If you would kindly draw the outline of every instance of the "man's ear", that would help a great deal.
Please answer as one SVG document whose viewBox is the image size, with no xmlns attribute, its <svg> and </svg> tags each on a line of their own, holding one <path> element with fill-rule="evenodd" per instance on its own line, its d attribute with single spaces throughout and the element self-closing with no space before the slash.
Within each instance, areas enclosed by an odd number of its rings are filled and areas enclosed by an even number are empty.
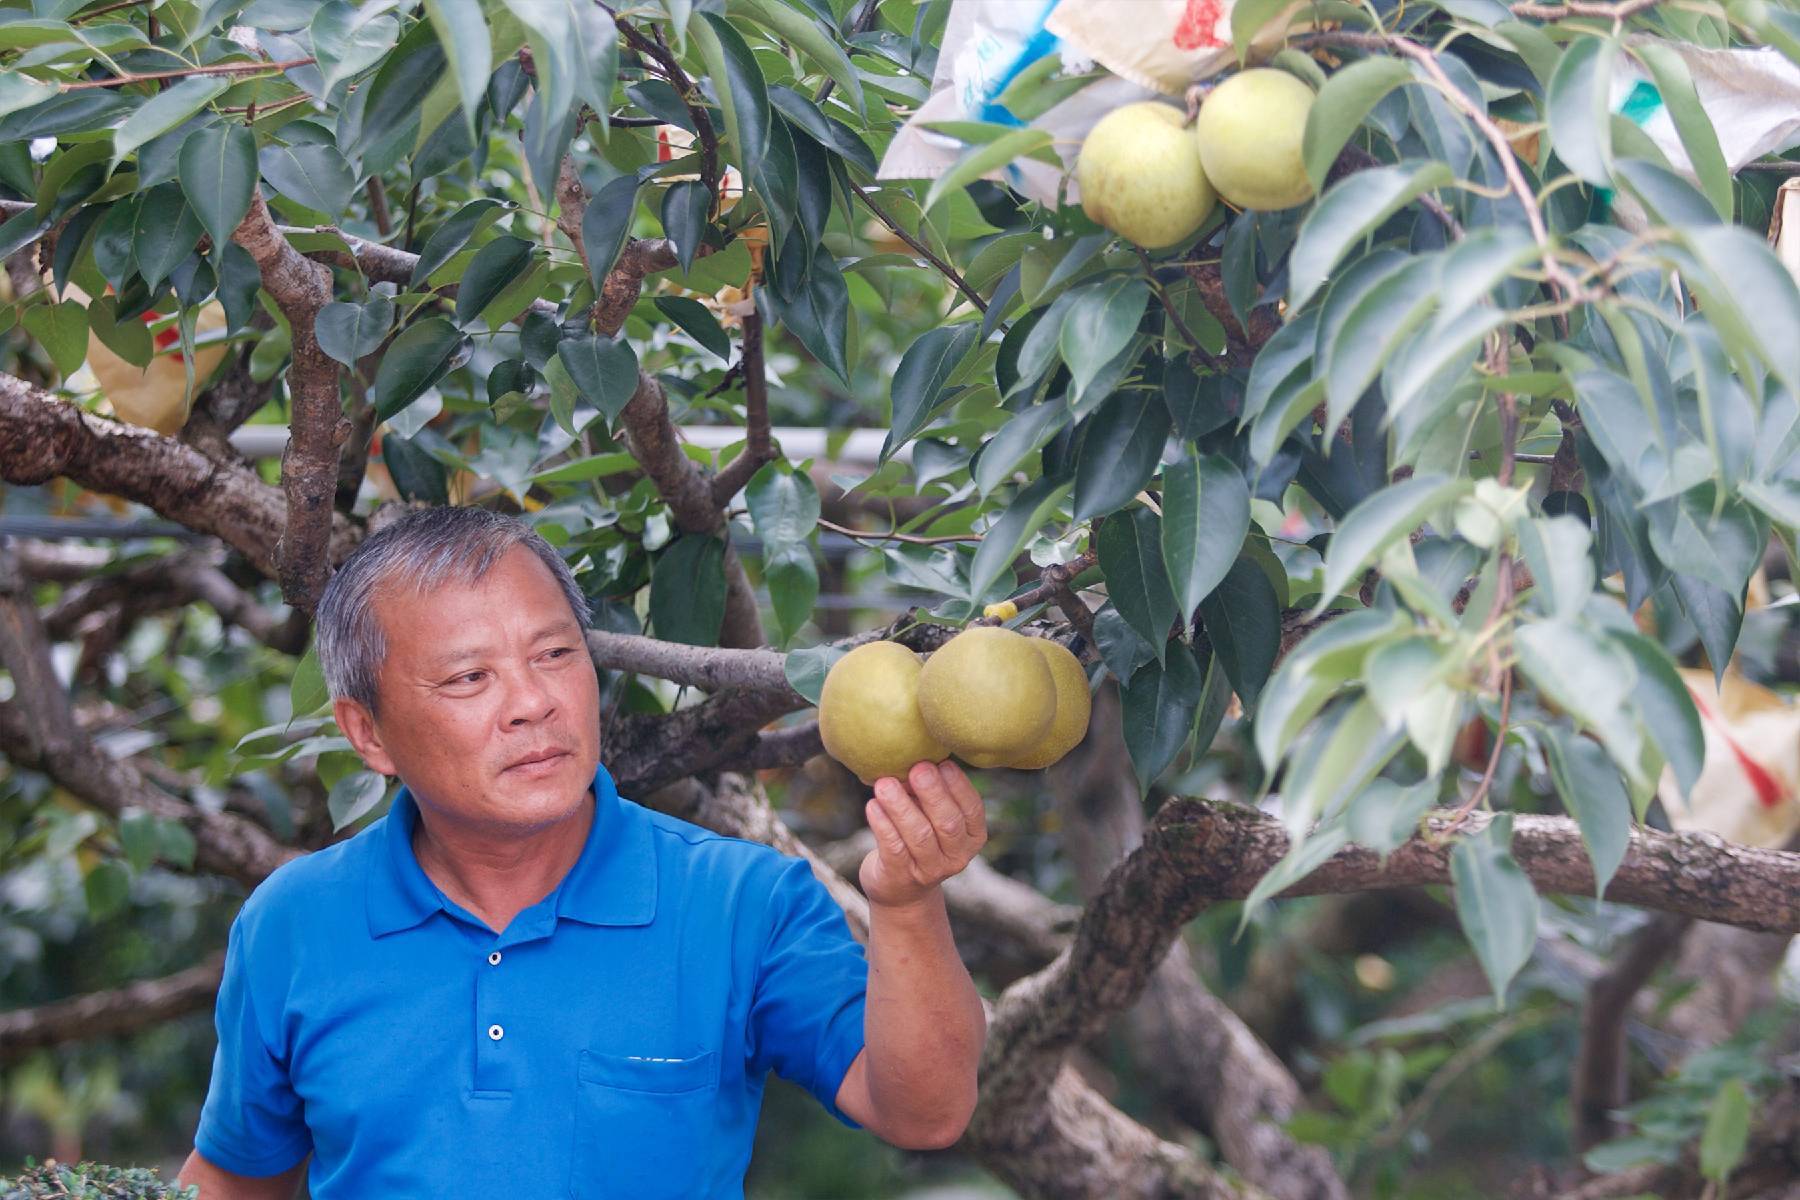
<svg viewBox="0 0 1800 1200">
<path fill-rule="evenodd" d="M 375 725 L 373 716 L 363 704 L 351 698 L 340 697 L 333 700 L 333 714 L 339 729 L 363 760 L 369 769 L 383 775 L 398 775 L 397 768 L 385 751 Z"/>
</svg>

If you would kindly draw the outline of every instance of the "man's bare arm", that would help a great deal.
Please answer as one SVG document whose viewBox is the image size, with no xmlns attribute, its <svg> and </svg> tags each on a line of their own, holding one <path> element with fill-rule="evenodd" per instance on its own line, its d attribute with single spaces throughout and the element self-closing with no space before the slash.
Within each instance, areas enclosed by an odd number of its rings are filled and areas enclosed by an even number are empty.
<svg viewBox="0 0 1800 1200">
<path fill-rule="evenodd" d="M 869 977 L 865 1021 L 865 1047 L 848 1071 L 837 1096 L 838 1108 L 879 1137 L 903 1148 L 941 1148 L 956 1142 L 966 1127 L 977 1101 L 977 1067 L 986 1034 L 983 1003 L 954 943 L 940 884 L 963 869 L 979 852 L 987 837 L 981 798 L 955 763 L 915 763 L 906 784 L 888 776 L 877 781 L 867 811 L 877 847 L 865 860 L 859 875 L 869 902 Z"/>
<path fill-rule="evenodd" d="M 279 1175 L 264 1177 L 243 1176 L 225 1170 L 205 1159 L 196 1149 L 190 1155 L 176 1178 L 181 1185 L 198 1184 L 200 1200 L 293 1200 L 307 1164 L 308 1158 Z"/>
</svg>

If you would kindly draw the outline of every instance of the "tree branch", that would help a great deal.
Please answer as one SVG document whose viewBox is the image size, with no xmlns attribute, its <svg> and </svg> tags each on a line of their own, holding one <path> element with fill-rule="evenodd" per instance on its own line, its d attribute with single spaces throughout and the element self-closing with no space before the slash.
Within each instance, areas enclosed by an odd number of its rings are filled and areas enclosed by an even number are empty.
<svg viewBox="0 0 1800 1200">
<path fill-rule="evenodd" d="M 287 603 L 310 614 L 316 606 L 330 572 L 329 543 L 340 452 L 351 426 L 341 413 L 337 364 L 319 347 L 315 334 L 315 316 L 331 298 L 330 272 L 298 253 L 276 227 L 258 188 L 249 211 L 232 236 L 256 261 L 264 286 L 289 322 L 292 338 L 292 357 L 287 384 L 292 401 L 291 435 L 282 459 L 282 487 L 287 500 L 286 520 L 278 551 L 279 580 Z"/>
<path fill-rule="evenodd" d="M 65 93 L 83 90 L 119 87 L 145 82 L 159 81 L 199 75 L 235 75 L 285 71 L 290 69 L 314 64 L 317 60 L 311 57 L 275 62 L 258 62 L 213 64 L 160 72 L 129 74 L 96 80 L 84 80 L 57 84 L 58 88 Z"/>
<path fill-rule="evenodd" d="M 850 190 L 890 231 L 942 274 L 980 311 L 986 314 L 989 304 L 953 267 L 938 256 L 926 245 L 903 228 L 868 195 L 860 188 L 854 187 Z"/>
<path fill-rule="evenodd" d="M 196 839 L 196 867 L 253 885 L 298 852 L 276 842 L 266 831 L 239 816 L 200 809 L 154 788 L 136 769 L 105 754 L 76 724 L 67 694 L 52 668 L 48 643 L 34 601 L 7 540 L 0 540 L 0 661 L 13 675 L 16 699 L 0 704 L 0 748 L 15 765 L 44 772 L 83 802 L 117 820 L 127 808 L 138 807 L 155 816 L 179 820 Z"/>
<path fill-rule="evenodd" d="M 761 313 L 752 311 L 742 318 L 741 372 L 745 389 L 747 439 L 745 449 L 719 472 L 712 482 L 712 500 L 717 505 L 724 507 L 747 485 L 751 477 L 764 465 L 778 457 L 771 438 L 766 375 L 763 352 L 763 327 Z"/>
<path fill-rule="evenodd" d="M 785 656 L 775 650 L 756 648 L 699 647 L 664 641 L 653 637 L 589 630 L 587 634 L 588 649 L 598 667 L 644 674 L 709 691 L 734 688 L 763 690 L 791 701 L 793 710 L 807 705 L 807 701 L 790 687 L 783 668 Z"/>
<path fill-rule="evenodd" d="M 222 977 L 225 952 L 221 949 L 192 967 L 161 978 L 137 981 L 117 988 L 52 1002 L 44 1005 L 0 1013 L 0 1064 L 13 1062 L 33 1050 L 62 1043 L 132 1033 L 212 1005 Z"/>
<path fill-rule="evenodd" d="M 131 500 L 198 532 L 216 536 L 239 551 L 270 578 L 278 578 L 277 549 L 286 521 L 287 503 L 282 491 L 268 484 L 249 466 L 214 459 L 182 441 L 122 422 L 104 420 L 8 374 L 0 374 L 0 479 L 22 486 L 35 486 L 62 475 L 85 489 Z M 343 561 L 362 537 L 356 524 L 340 514 L 331 519 L 329 549 L 333 563 Z"/>
<path fill-rule="evenodd" d="M 1588 985 L 1582 1017 L 1579 1049 L 1571 1080 L 1571 1103 L 1574 1147 L 1579 1154 L 1616 1135 L 1612 1113 L 1629 1102 L 1626 1024 L 1634 998 L 1671 954 L 1678 951 L 1693 921 L 1689 917 L 1658 913 L 1631 934 L 1607 969 Z"/>
</svg>

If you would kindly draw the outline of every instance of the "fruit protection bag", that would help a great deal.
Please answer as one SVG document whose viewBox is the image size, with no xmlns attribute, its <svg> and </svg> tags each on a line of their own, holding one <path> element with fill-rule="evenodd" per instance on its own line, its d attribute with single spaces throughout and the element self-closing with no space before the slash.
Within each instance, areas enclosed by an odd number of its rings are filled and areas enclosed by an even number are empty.
<svg viewBox="0 0 1800 1200">
<path fill-rule="evenodd" d="M 1058 7 L 1058 0 L 952 0 L 929 97 L 893 138 L 876 174 L 879 179 L 935 179 L 949 169 L 966 149 L 964 142 L 926 127 L 939 121 L 972 120 L 1025 125 L 997 100 L 1018 75 L 1050 55 L 1061 55 L 1065 71 L 1084 71 L 1094 60 L 1050 31 L 1046 21 Z M 990 174 L 1028 198 L 1051 205 L 1079 200 L 1072 177 L 1063 185 L 1083 137 L 1100 118 L 1117 106 L 1152 97 L 1151 91 L 1120 77 L 1097 80 L 1028 123 L 1051 132 L 1064 168 L 1025 158 Z M 1140 4 L 1127 0 L 1115 7 L 1136 10 Z"/>
<path fill-rule="evenodd" d="M 1641 36 L 1627 40 L 1627 51 L 1634 42 L 1655 41 L 1680 56 L 1690 73 L 1700 104 L 1716 133 L 1728 169 L 1734 174 L 1752 160 L 1800 145 L 1800 68 L 1773 48 L 1711 49 Z M 1637 124 L 1677 170 L 1694 179 L 1692 163 L 1663 99 L 1648 71 L 1629 55 L 1620 56 L 1609 88 L 1610 109 Z M 1614 194 L 1613 211 L 1621 226 L 1643 233 L 1648 221 L 1641 207 L 1628 196 Z"/>
</svg>

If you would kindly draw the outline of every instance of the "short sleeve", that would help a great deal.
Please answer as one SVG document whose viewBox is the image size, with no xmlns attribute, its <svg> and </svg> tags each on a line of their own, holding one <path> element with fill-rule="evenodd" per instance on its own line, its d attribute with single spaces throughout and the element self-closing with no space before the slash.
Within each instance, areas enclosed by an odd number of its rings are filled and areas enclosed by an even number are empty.
<svg viewBox="0 0 1800 1200">
<path fill-rule="evenodd" d="M 206 1160 L 229 1172 L 258 1178 L 278 1174 L 300 1162 L 311 1149 L 311 1136 L 304 1122 L 302 1102 L 293 1088 L 284 1062 L 271 1052 L 258 1021 L 254 997 L 254 980 L 245 951 L 242 915 L 231 925 L 222 980 L 217 998 L 215 1020 L 218 1039 L 209 1086 L 195 1137 L 195 1147 Z"/>
<path fill-rule="evenodd" d="M 854 1129 L 862 1126 L 837 1107 L 836 1094 L 853 1060 L 864 1047 L 864 1017 L 868 979 L 868 961 L 864 949 L 851 934 L 842 911 L 803 859 L 790 858 L 775 882 L 769 901 L 770 922 L 758 970 L 747 1041 L 751 1077 L 760 1078 L 768 1069 L 807 1089 L 835 1118 Z"/>
</svg>

